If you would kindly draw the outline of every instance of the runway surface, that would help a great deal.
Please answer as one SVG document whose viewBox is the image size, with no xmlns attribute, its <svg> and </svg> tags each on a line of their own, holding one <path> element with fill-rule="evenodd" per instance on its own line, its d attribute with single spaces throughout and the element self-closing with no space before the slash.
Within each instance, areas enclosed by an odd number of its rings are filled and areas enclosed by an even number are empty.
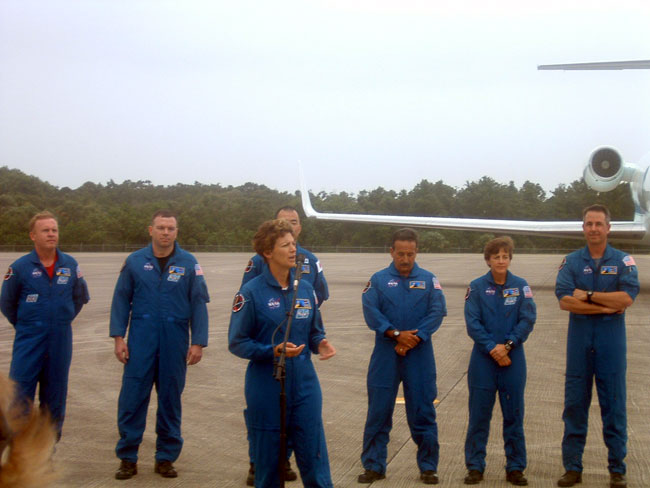
<svg viewBox="0 0 650 488">
<path fill-rule="evenodd" d="M 210 343 L 200 363 L 189 368 L 183 400 L 183 453 L 175 464 L 180 477 L 166 480 L 153 473 L 155 410 L 156 396 L 153 392 L 145 438 L 140 448 L 139 475 L 128 481 L 116 481 L 113 476 L 119 462 L 115 457 L 117 399 L 123 370 L 113 354 L 113 340 L 107 336 L 111 295 L 125 254 L 75 254 L 90 286 L 91 300 L 74 323 L 74 346 L 65 426 L 54 458 L 62 473 L 56 487 L 244 487 L 248 463 L 243 416 L 244 400 L 243 389 L 246 361 L 229 354 L 226 346 L 231 303 L 250 253 L 197 253 L 210 290 Z M 356 483 L 362 468 L 359 458 L 367 405 L 365 379 L 374 337 L 362 319 L 360 292 L 373 272 L 390 264 L 389 254 L 320 254 L 332 295 L 322 308 L 328 337 L 339 352 L 332 360 L 321 362 L 314 358 L 323 390 L 323 412 L 333 480 L 337 488 L 368 486 Z M 568 314 L 559 309 L 554 294 L 555 277 L 562 255 L 514 255 L 511 271 L 526 278 L 534 291 L 539 320 L 525 346 L 528 365 L 525 427 L 529 464 L 526 473 L 531 487 L 554 486 L 562 472 L 560 444 L 563 430 L 562 416 L 566 336 Z M 466 333 L 463 317 L 464 294 L 470 280 L 488 271 L 480 254 L 420 254 L 417 263 L 438 275 L 447 299 L 448 315 L 433 339 L 438 375 L 439 402 L 437 409 L 441 449 L 439 471 L 442 486 L 461 486 L 465 471 L 463 446 L 467 423 L 467 387 L 466 374 L 472 343 Z M 635 256 L 640 271 L 642 291 L 627 315 L 628 353 L 628 478 L 630 487 L 650 486 L 650 377 L 648 310 L 650 305 L 650 256 Z M 422 486 L 415 459 L 416 448 L 410 438 L 403 405 L 396 406 L 389 450 L 387 479 L 373 483 L 372 488 L 404 488 Z M 595 392 L 586 449 L 582 487 L 608 486 L 607 455 L 602 439 L 600 415 Z M 500 408 L 495 406 L 487 457 L 487 467 L 482 487 L 506 486 Z M 14 332 L 3 316 L 0 320 L 0 370 L 8 373 Z M 0 269 L 4 270 L 19 254 L 0 254 Z M 303 485 L 298 481 L 286 484 L 297 488 Z"/>
</svg>

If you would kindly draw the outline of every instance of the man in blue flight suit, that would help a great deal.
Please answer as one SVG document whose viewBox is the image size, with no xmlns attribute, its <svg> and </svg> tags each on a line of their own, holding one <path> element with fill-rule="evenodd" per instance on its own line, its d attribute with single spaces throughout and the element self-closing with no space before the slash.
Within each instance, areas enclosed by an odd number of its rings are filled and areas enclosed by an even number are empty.
<svg viewBox="0 0 650 488">
<path fill-rule="evenodd" d="M 610 212 L 604 205 L 593 205 L 583 210 L 583 232 L 587 243 L 586 247 L 568 255 L 561 264 L 556 283 L 556 294 L 561 309 L 570 312 L 567 347 L 565 390 L 565 403 L 563 417 L 565 427 L 562 445 L 563 462 L 566 472 L 558 481 L 558 486 L 568 487 L 581 482 L 582 460 L 588 426 L 588 413 L 591 402 L 594 375 L 601 411 L 604 441 L 608 449 L 608 465 L 611 487 L 627 487 L 625 458 L 627 437 L 626 404 L 626 348 L 625 311 L 633 302 L 639 291 L 638 273 L 633 257 L 608 245 L 607 241 L 610 230 Z"/>
<path fill-rule="evenodd" d="M 362 299 L 364 316 L 368 327 L 375 332 L 375 347 L 370 360 L 367 379 L 368 399 L 368 411 L 364 434 L 361 459 L 365 470 L 358 478 L 358 483 L 369 483 L 385 478 L 388 439 L 392 424 L 392 416 L 399 384 L 403 382 L 407 419 L 413 440 L 418 446 L 417 459 L 421 480 L 427 484 L 438 484 L 437 468 L 439 456 L 439 448 L 435 409 L 433 403 L 437 395 L 435 363 L 431 336 L 439 327 L 447 311 L 442 289 L 436 277 L 416 264 L 418 237 L 416 232 L 411 229 L 401 229 L 394 233 L 390 252 L 393 262 L 390 266 L 374 274 L 363 291 Z"/>
<path fill-rule="evenodd" d="M 302 274 L 302 280 L 310 283 L 315 291 L 319 308 L 329 297 L 328 286 L 320 262 L 314 254 L 296 243 L 297 255 L 303 254 L 305 258 Z M 296 241 L 302 229 L 299 215 L 296 209 L 290 206 L 284 206 L 276 211 L 275 218 L 289 221 L 292 226 Z M 245 269 L 242 279 L 241 287 L 254 278 L 262 273 L 266 265 L 263 257 L 256 253 L 249 261 Z M 254 486 L 255 474 L 254 458 L 250 436 L 250 429 L 246 411 L 244 409 L 244 416 L 247 429 L 247 436 L 249 444 L 249 457 L 250 465 L 246 481 L 248 486 Z M 288 453 L 285 481 L 293 481 L 297 479 L 297 475 L 291 468 L 289 459 L 291 455 L 291 448 L 289 448 Z"/>
<path fill-rule="evenodd" d="M 19 385 L 22 397 L 33 402 L 37 382 L 39 385 L 39 400 L 41 408 L 47 408 L 56 424 L 59 440 L 65 414 L 69 368 L 71 363 L 72 347 L 72 334 L 71 323 L 85 303 L 89 301 L 88 288 L 77 262 L 70 256 L 57 249 L 59 237 L 57 219 L 49 212 L 42 212 L 35 215 L 29 223 L 30 237 L 34 244 L 34 250 L 13 263 L 5 274 L 0 299 L 0 309 L 16 330 L 9 376 Z"/>
<path fill-rule="evenodd" d="M 111 310 L 110 334 L 115 340 L 115 356 L 125 365 L 118 405 L 118 426 L 120 437 L 115 451 L 121 463 L 115 475 L 116 479 L 128 479 L 137 473 L 138 447 L 142 440 L 151 390 L 155 383 L 158 396 L 156 430 L 157 436 L 154 472 L 170 479 L 178 475 L 172 464 L 180 454 L 183 442 L 181 435 L 181 395 L 185 386 L 186 366 L 198 363 L 208 339 L 208 317 L 206 304 L 209 300 L 206 283 L 200 266 L 194 256 L 180 248 L 175 242 L 178 233 L 177 220 L 173 213 L 162 210 L 153 215 L 149 231 L 152 240 L 151 245 L 128 256 L 123 266 L 115 288 Z M 128 344 L 124 341 L 128 325 Z"/>
</svg>

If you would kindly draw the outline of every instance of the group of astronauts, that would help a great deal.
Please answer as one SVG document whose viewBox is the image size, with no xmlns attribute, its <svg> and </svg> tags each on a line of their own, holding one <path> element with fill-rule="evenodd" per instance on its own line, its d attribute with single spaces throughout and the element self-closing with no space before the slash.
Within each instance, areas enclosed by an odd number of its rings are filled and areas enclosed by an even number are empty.
<svg viewBox="0 0 650 488">
<path fill-rule="evenodd" d="M 302 228 L 297 210 L 285 206 L 259 227 L 253 242 L 256 253 L 246 267 L 240 289 L 233 302 L 227 344 L 232 353 L 249 361 L 245 379 L 245 423 L 248 433 L 250 465 L 246 484 L 258 487 L 275 487 L 298 478 L 289 461 L 293 450 L 304 487 L 329 488 L 332 484 L 322 418 L 322 393 L 310 355 L 326 361 L 337 353 L 326 337 L 319 308 L 330 296 L 321 264 L 314 255 L 296 243 Z M 166 478 L 178 476 L 174 463 L 181 452 L 181 399 L 187 366 L 199 362 L 208 338 L 208 293 L 202 269 L 193 256 L 177 245 L 178 218 L 168 210 L 154 213 L 149 228 L 152 244 L 128 256 L 122 268 L 114 292 L 110 316 L 110 335 L 115 339 L 115 356 L 125 365 L 118 405 L 117 479 L 128 479 L 137 474 L 138 447 L 142 440 L 151 389 L 155 384 L 157 397 L 155 472 Z M 584 248 L 567 255 L 559 268 L 555 292 L 561 308 L 569 312 L 562 453 L 565 472 L 556 484 L 565 488 L 582 482 L 582 462 L 594 376 L 601 410 L 611 487 L 627 486 L 624 461 L 627 441 L 625 312 L 640 291 L 635 259 L 607 243 L 611 219 L 607 208 L 596 203 L 583 210 Z M 439 441 L 434 404 L 437 395 L 433 337 L 447 313 L 442 287 L 435 275 L 417 265 L 418 235 L 413 229 L 401 229 L 392 234 L 390 265 L 372 275 L 362 293 L 363 316 L 376 337 L 367 375 L 368 408 L 361 456 L 364 472 L 357 477 L 360 484 L 386 478 L 387 448 L 398 387 L 403 385 L 408 425 L 417 449 L 417 464 L 423 484 L 438 484 Z M 468 370 L 469 420 L 465 442 L 466 484 L 479 484 L 483 477 L 492 409 L 498 392 L 503 418 L 506 482 L 525 487 L 527 458 L 523 425 L 526 372 L 524 345 L 536 322 L 536 309 L 530 285 L 509 271 L 515 245 L 509 237 L 497 237 L 483 248 L 488 272 L 472 281 L 466 292 L 464 313 L 468 334 L 474 342 Z M 27 403 L 33 400 L 38 383 L 40 406 L 52 414 L 59 437 L 63 423 L 72 344 L 71 322 L 89 298 L 87 285 L 75 260 L 58 249 L 58 224 L 53 214 L 42 211 L 29 222 L 34 251 L 13 263 L 5 275 L 0 300 L 1 311 L 16 329 L 10 373 Z M 280 383 L 274 379 L 274 364 L 281 355 L 286 356 L 286 415 L 288 452 L 280 461 Z M 301 280 L 295 279 L 297 256 L 301 263 Z M 286 345 L 282 341 L 291 315 L 291 326 Z"/>
</svg>

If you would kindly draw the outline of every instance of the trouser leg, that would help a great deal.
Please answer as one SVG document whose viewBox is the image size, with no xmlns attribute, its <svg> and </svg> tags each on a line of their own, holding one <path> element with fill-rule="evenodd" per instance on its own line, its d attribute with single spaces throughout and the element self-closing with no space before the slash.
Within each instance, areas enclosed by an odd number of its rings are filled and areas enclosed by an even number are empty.
<svg viewBox="0 0 650 488">
<path fill-rule="evenodd" d="M 627 431 L 626 406 L 626 387 L 625 372 L 601 376 L 596 375 L 596 384 L 603 425 L 603 437 L 608 450 L 608 467 L 610 472 L 626 473 L 626 466 L 624 459 L 626 455 Z"/>
<path fill-rule="evenodd" d="M 482 472 L 485 470 L 486 447 L 489 435 L 491 417 L 496 396 L 496 389 L 491 388 L 469 387 L 469 421 L 465 444 L 465 457 L 466 467 L 470 470 L 476 470 Z"/>
<path fill-rule="evenodd" d="M 387 450 L 392 424 L 392 420 L 398 383 L 392 387 L 378 387 L 368 386 L 368 410 L 366 422 L 364 430 L 362 451 L 361 458 L 364 468 L 384 474 L 386 470 Z"/>
<path fill-rule="evenodd" d="M 565 381 L 565 401 L 563 419 L 565 428 L 562 443 L 562 451 L 563 465 L 567 471 L 583 471 L 582 459 L 588 428 L 588 415 L 592 397 L 593 376 L 591 372 L 583 376 L 575 376 L 567 374 Z"/>
</svg>

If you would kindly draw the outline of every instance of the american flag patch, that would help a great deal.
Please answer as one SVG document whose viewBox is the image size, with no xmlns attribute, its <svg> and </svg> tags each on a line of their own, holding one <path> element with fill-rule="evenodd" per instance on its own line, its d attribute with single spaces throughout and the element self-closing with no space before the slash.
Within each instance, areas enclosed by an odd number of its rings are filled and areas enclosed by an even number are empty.
<svg viewBox="0 0 650 488">
<path fill-rule="evenodd" d="M 533 298 L 533 294 L 531 289 L 530 286 L 524 286 L 523 289 L 525 298 Z"/>
<path fill-rule="evenodd" d="M 442 288 L 437 278 L 433 278 L 433 283 L 434 289 L 442 290 Z"/>
<path fill-rule="evenodd" d="M 196 266 L 194 267 L 196 276 L 203 276 L 203 272 L 201 267 L 198 263 L 194 265 Z"/>
<path fill-rule="evenodd" d="M 634 266 L 636 265 L 635 261 L 633 257 L 629 255 L 627 255 L 622 259 L 623 263 L 627 266 Z"/>
</svg>

